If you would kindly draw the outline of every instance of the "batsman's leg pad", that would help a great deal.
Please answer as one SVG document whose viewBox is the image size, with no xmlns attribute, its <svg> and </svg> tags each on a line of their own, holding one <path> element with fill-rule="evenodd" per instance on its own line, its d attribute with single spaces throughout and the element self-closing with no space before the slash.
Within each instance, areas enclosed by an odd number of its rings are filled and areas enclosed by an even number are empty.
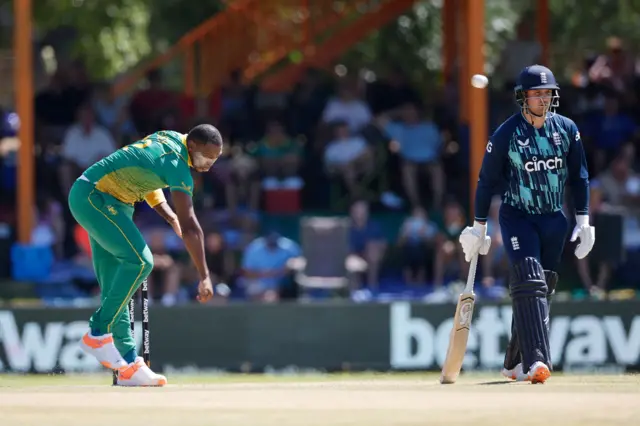
<svg viewBox="0 0 640 426">
<path fill-rule="evenodd" d="M 504 368 L 507 370 L 514 370 L 518 364 L 522 362 L 522 358 L 518 341 L 518 336 L 514 321 L 512 317 L 511 333 L 511 337 L 506 350 L 504 364 Z M 556 289 L 559 277 L 557 272 L 549 270 L 544 270 L 545 280 L 547 284 L 547 295 L 548 313 L 547 318 L 545 321 L 548 329 L 549 327 L 549 321 L 548 319 L 551 306 L 551 301 Z"/>
<path fill-rule="evenodd" d="M 518 341 L 518 335 L 513 316 L 512 315 L 511 332 L 511 337 L 508 344 L 505 354 L 504 365 L 504 369 L 509 370 L 513 370 L 518 364 L 522 363 L 522 358 L 520 349 Z"/>
<path fill-rule="evenodd" d="M 510 294 L 512 298 L 531 297 L 541 297 L 546 298 L 548 290 L 545 278 L 544 270 L 538 260 L 532 257 L 527 257 L 513 266 L 510 289 Z"/>
<path fill-rule="evenodd" d="M 523 370 L 528 371 L 532 364 L 538 360 L 550 366 L 549 333 L 545 322 L 548 318 L 547 294 L 548 290 L 543 269 L 537 258 L 528 257 L 518 264 L 514 265 L 513 280 L 510 286 L 510 292 L 513 304 L 513 317 L 518 337 L 518 341 L 522 354 Z"/>
</svg>

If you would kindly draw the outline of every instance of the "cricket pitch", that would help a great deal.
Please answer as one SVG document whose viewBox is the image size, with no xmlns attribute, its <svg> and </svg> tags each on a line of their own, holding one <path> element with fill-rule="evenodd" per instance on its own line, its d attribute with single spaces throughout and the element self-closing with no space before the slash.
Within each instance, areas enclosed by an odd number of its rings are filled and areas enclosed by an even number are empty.
<svg viewBox="0 0 640 426">
<path fill-rule="evenodd" d="M 497 375 L 464 375 L 453 385 L 440 385 L 436 374 L 390 375 L 366 375 L 266 378 L 259 376 L 239 377 L 169 377 L 169 385 L 164 388 L 128 389 L 109 386 L 109 376 L 41 377 L 0 376 L 0 423 L 4 426 L 101 426 L 145 424 L 156 426 L 227 426 L 328 426 L 333 425 L 374 426 L 460 425 L 489 426 L 504 424 L 558 426 L 634 425 L 640 416 L 640 375 L 555 375 L 544 385 L 505 382 Z"/>
</svg>

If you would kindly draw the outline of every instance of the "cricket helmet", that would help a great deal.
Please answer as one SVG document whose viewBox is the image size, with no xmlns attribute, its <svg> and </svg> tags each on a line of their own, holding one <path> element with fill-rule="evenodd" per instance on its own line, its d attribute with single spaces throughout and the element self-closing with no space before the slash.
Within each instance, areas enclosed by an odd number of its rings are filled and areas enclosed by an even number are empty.
<svg viewBox="0 0 640 426">
<path fill-rule="evenodd" d="M 552 71 L 547 67 L 540 65 L 532 65 L 524 68 L 519 74 L 514 91 L 516 102 L 521 109 L 526 112 L 531 113 L 528 109 L 527 100 L 527 91 L 532 90 L 552 90 L 552 96 L 551 101 L 545 112 L 555 112 L 555 108 L 559 107 L 559 86 Z"/>
</svg>

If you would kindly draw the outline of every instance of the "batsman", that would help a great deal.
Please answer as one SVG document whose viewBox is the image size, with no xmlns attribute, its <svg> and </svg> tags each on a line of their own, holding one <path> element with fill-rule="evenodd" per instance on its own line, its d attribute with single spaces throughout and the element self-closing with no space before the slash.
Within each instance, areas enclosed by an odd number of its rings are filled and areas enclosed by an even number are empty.
<svg viewBox="0 0 640 426">
<path fill-rule="evenodd" d="M 562 209 L 566 184 L 571 185 L 576 224 L 570 240 L 579 240 L 574 255 L 581 260 L 592 250 L 595 240 L 595 228 L 589 224 L 589 176 L 580 134 L 575 123 L 570 119 L 554 112 L 559 105 L 559 87 L 551 70 L 541 65 L 531 65 L 521 71 L 514 89 L 516 102 L 521 110 L 500 125 L 491 137 L 486 147 L 475 196 L 475 217 L 473 226 L 464 228 L 459 239 L 468 262 L 477 254 L 487 254 L 492 240 L 487 235 L 487 216 L 492 196 L 498 193 L 502 194 L 502 203 L 499 214 L 499 226 L 510 263 L 509 289 L 513 307 L 511 339 L 506 352 L 502 375 L 514 380 L 543 383 L 550 377 L 552 369 L 549 344 L 549 306 L 558 281 L 557 268 L 564 248 L 569 222 Z"/>
<path fill-rule="evenodd" d="M 168 382 L 165 377 L 152 371 L 137 354 L 134 340 L 130 327 L 128 302 L 153 268 L 153 258 L 150 250 L 133 220 L 134 203 L 145 201 L 168 222 L 182 239 L 199 273 L 198 301 L 207 302 L 213 295 L 212 284 L 206 264 L 202 230 L 195 215 L 192 202 L 193 181 L 191 169 L 201 172 L 208 171 L 221 154 L 223 143 L 219 131 L 213 126 L 205 124 L 196 126 L 185 135 L 172 131 L 160 131 L 120 149 L 89 167 L 74 183 L 69 194 L 69 207 L 75 219 L 89 234 L 94 268 L 101 290 L 101 304 L 89 320 L 89 332 L 82 337 L 81 346 L 85 352 L 94 356 L 104 366 L 118 373 L 118 386 L 163 386 Z M 162 190 L 169 187 L 175 211 L 167 203 Z"/>
</svg>

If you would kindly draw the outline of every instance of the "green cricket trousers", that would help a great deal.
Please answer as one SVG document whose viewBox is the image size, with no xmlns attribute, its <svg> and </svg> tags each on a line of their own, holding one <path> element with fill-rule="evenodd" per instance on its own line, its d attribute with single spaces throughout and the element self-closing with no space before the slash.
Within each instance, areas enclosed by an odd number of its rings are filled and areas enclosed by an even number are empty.
<svg viewBox="0 0 640 426">
<path fill-rule="evenodd" d="M 134 293 L 148 276 L 153 268 L 152 254 L 143 237 L 133 220 L 134 207 L 118 200 L 112 196 L 98 190 L 84 176 L 74 182 L 69 195 L 69 205 L 71 213 L 79 224 L 89 233 L 93 265 L 101 291 L 101 304 L 90 319 L 89 325 L 93 335 L 113 334 L 114 344 L 122 356 L 135 349 L 135 343 L 130 327 L 128 303 Z"/>
</svg>

